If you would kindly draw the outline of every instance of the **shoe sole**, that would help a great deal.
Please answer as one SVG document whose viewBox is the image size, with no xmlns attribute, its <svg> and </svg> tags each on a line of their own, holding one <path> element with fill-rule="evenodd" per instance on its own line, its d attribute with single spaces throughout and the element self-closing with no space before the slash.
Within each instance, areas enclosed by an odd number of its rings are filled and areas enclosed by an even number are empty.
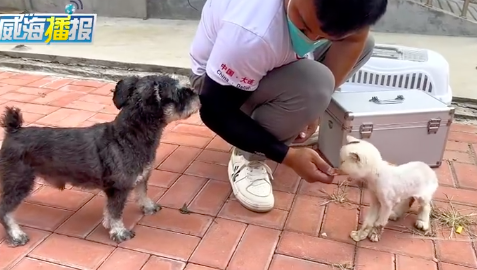
<svg viewBox="0 0 477 270">
<path fill-rule="evenodd" d="M 242 205 L 243 206 L 249 210 L 255 212 L 261 212 L 259 213 L 267 212 L 271 211 L 273 208 L 273 204 L 269 206 L 259 206 L 253 203 L 239 192 L 238 191 L 233 181 L 231 176 L 234 172 L 232 168 L 233 168 L 232 160 L 230 160 L 228 164 L 228 178 L 232 188 L 233 194 Z"/>
</svg>

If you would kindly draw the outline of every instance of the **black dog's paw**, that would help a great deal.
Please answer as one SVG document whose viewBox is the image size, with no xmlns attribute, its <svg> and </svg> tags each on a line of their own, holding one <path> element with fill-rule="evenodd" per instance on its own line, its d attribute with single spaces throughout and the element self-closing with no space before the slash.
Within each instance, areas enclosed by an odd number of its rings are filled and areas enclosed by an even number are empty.
<svg viewBox="0 0 477 270">
<path fill-rule="evenodd" d="M 28 243 L 30 239 L 29 238 L 27 234 L 23 233 L 15 237 L 15 238 L 7 236 L 7 244 L 11 247 L 18 247 L 23 246 Z"/>
<path fill-rule="evenodd" d="M 110 239 L 115 242 L 119 244 L 120 243 L 131 239 L 135 237 L 135 233 L 131 230 L 124 229 L 124 230 L 117 231 L 113 232 L 110 233 Z"/>
<path fill-rule="evenodd" d="M 152 215 L 156 213 L 162 209 L 163 208 L 159 205 L 160 204 L 152 203 L 146 206 L 141 207 L 141 209 L 144 215 Z"/>
</svg>

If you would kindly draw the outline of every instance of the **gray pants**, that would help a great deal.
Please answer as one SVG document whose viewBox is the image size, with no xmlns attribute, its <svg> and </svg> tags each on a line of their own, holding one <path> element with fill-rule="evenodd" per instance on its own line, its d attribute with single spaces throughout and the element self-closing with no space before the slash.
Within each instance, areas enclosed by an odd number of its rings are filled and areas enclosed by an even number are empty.
<svg viewBox="0 0 477 270">
<path fill-rule="evenodd" d="M 299 60 L 272 70 L 261 80 L 259 86 L 242 107 L 242 111 L 249 115 L 278 139 L 289 145 L 305 128 L 308 124 L 322 116 L 329 104 L 335 87 L 334 77 L 330 70 L 322 63 L 331 44 L 330 42 L 314 51 L 315 61 L 307 59 Z M 370 58 L 375 44 L 374 39 L 370 34 L 363 52 L 348 78 L 354 75 Z M 190 79 L 192 87 L 200 93 L 203 85 L 203 77 L 191 73 Z"/>
</svg>

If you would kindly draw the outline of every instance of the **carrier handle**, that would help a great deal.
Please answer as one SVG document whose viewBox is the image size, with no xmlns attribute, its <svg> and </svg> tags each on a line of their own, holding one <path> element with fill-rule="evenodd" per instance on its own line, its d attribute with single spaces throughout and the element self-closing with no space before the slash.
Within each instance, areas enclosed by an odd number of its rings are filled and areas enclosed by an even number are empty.
<svg viewBox="0 0 477 270">
<path fill-rule="evenodd" d="M 398 95 L 395 99 L 381 100 L 376 96 L 374 96 L 368 101 L 378 104 L 395 104 L 402 103 L 404 99 L 403 95 Z"/>
<path fill-rule="evenodd" d="M 373 57 L 387 58 L 392 59 L 399 59 L 399 55 L 400 57 L 403 53 L 403 51 L 399 48 L 397 48 L 389 46 L 380 46 L 378 45 L 374 47 L 372 54 Z M 385 53 L 381 54 L 380 55 L 380 50 L 385 51 L 392 51 L 391 54 L 391 55 Z"/>
</svg>

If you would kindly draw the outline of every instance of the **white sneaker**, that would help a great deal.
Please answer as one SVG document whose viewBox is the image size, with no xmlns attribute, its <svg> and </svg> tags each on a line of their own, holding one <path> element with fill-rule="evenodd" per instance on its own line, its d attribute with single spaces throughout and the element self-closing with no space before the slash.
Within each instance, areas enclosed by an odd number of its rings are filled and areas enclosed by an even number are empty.
<svg viewBox="0 0 477 270">
<path fill-rule="evenodd" d="M 228 166 L 228 173 L 233 192 L 238 201 L 245 207 L 250 210 L 256 212 L 267 212 L 273 209 L 274 205 L 274 200 L 273 191 L 271 183 L 273 179 L 272 172 L 269 166 L 263 161 L 254 160 L 250 161 L 248 160 L 242 155 L 238 153 L 236 148 L 234 148 Z"/>
</svg>

